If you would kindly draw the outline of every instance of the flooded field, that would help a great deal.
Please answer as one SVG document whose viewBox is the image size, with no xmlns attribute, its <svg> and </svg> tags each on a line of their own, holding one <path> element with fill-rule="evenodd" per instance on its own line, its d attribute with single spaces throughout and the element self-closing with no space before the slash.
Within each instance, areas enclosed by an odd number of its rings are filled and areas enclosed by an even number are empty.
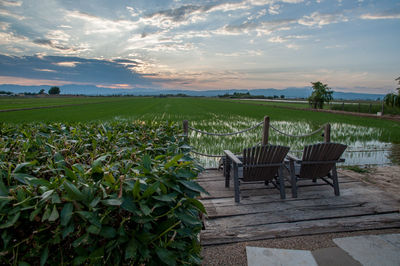
<svg viewBox="0 0 400 266">
<path fill-rule="evenodd" d="M 344 155 L 346 162 L 342 165 L 375 165 L 398 164 L 400 160 L 400 145 L 397 145 L 378 141 L 380 135 L 382 130 L 374 128 L 358 126 L 341 123 L 333 123 L 331 126 L 331 141 L 346 144 L 348 147 Z M 254 129 L 237 135 L 223 136 L 212 136 L 200 133 L 193 130 L 189 130 L 189 138 L 190 144 L 195 152 L 210 155 L 223 155 L 223 150 L 228 149 L 239 155 L 243 148 L 256 145 L 261 142 L 262 134 L 262 125 Z M 261 121 L 250 118 L 237 116 L 219 118 L 216 114 L 213 120 L 206 120 L 190 121 L 188 126 L 205 131 L 215 133 L 229 133 L 243 130 L 259 123 Z M 291 152 L 300 158 L 304 146 L 323 141 L 322 130 L 312 136 L 302 137 L 291 137 L 283 135 L 271 128 L 269 135 L 269 143 L 273 144 L 289 146 L 291 148 Z M 292 135 L 305 135 L 319 129 L 322 125 L 300 122 L 272 121 L 271 126 L 285 133 Z M 195 154 L 196 158 L 206 167 L 218 167 L 219 157 L 211 157 Z"/>
</svg>

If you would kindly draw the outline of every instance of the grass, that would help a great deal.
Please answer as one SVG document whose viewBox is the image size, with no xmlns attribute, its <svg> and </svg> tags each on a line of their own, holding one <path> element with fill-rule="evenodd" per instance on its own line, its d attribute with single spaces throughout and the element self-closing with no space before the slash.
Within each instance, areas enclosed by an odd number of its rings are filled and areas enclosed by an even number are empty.
<svg viewBox="0 0 400 266">
<path fill-rule="evenodd" d="M 386 154 L 392 143 L 400 143 L 400 123 L 385 120 L 336 114 L 287 109 L 265 105 L 255 105 L 251 102 L 241 103 L 230 100 L 222 100 L 211 98 L 161 98 L 139 97 L 103 97 L 93 98 L 93 102 L 77 106 L 68 106 L 53 108 L 6 112 L 0 112 L 0 122 L 17 123 L 28 123 L 37 121 L 52 122 L 56 121 L 69 122 L 104 121 L 117 119 L 126 121 L 139 120 L 149 121 L 153 120 L 160 121 L 168 120 L 180 123 L 184 120 L 189 120 L 189 125 L 210 132 L 232 132 L 244 129 L 261 122 L 266 114 L 271 118 L 271 125 L 283 131 L 296 135 L 309 133 L 319 128 L 326 123 L 331 123 L 332 130 L 331 140 L 347 144 L 354 150 L 377 150 L 377 152 L 361 153 L 349 153 L 347 159 L 355 164 L 360 164 L 374 162 L 388 162 Z M 190 144 L 200 152 L 210 154 L 222 154 L 223 149 L 229 149 L 237 153 L 244 147 L 253 146 L 261 141 L 262 127 L 237 136 L 219 137 L 206 136 L 190 131 Z M 320 134 L 306 138 L 291 138 L 280 135 L 270 130 L 270 143 L 286 145 L 290 146 L 292 150 L 301 150 L 304 145 L 321 141 L 323 140 Z M 207 165 L 216 165 L 216 159 L 200 158 Z M 81 104 L 86 98 L 63 98 L 63 101 L 76 101 Z M 27 103 L 32 100 L 27 98 Z M 99 98 L 102 102 L 96 102 Z M 23 100 L 18 104 L 23 104 Z"/>
<path fill-rule="evenodd" d="M 74 104 L 81 104 L 100 103 L 106 101 L 117 101 L 122 98 L 116 97 L 73 97 L 59 96 L 57 97 L 28 97 L 24 98 L 20 97 L 0 97 L 0 110 L 7 110 L 14 109 L 29 108 L 44 107 L 65 105 Z"/>
<path fill-rule="evenodd" d="M 351 166 L 347 166 L 343 167 L 343 168 L 359 173 L 369 173 L 370 171 L 369 169 L 365 168 L 355 165 Z"/>
<path fill-rule="evenodd" d="M 329 110 L 334 110 L 352 112 L 375 114 L 382 111 L 382 103 L 374 101 L 343 101 L 346 104 L 338 103 L 342 101 L 335 101 L 334 99 L 334 103 L 324 105 L 324 109 Z M 278 107 L 306 108 L 310 108 L 310 105 L 308 103 L 300 102 L 284 102 L 274 101 L 252 100 L 238 100 L 239 102 L 259 104 Z M 384 114 L 400 115 L 400 108 L 396 107 L 393 107 L 385 105 L 384 108 Z"/>
</svg>

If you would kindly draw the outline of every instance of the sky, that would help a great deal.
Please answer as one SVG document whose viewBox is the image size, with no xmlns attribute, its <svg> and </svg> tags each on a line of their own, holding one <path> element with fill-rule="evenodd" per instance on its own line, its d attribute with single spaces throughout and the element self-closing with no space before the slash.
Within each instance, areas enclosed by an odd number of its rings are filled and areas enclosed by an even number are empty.
<svg viewBox="0 0 400 266">
<path fill-rule="evenodd" d="M 262 0 L 224 1 L 150 0 L 140 1 L 118 0 L 87 0 L 83 1 L 61 0 L 0 0 L 0 84 L 37 85 L 50 85 L 59 86 L 67 84 L 90 85 L 101 87 L 124 89 L 147 88 L 204 90 L 233 89 L 252 89 L 300 87 L 310 86 L 311 82 L 320 81 L 337 91 L 371 93 L 386 93 L 394 91 L 397 86 L 396 78 L 400 76 L 400 0 L 394 0 Z"/>
</svg>

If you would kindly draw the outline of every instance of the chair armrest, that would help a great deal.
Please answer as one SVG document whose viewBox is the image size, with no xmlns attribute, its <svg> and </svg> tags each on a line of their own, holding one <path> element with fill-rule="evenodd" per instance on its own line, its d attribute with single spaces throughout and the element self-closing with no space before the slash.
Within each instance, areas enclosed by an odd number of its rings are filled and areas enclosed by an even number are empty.
<svg viewBox="0 0 400 266">
<path fill-rule="evenodd" d="M 242 166 L 243 164 L 241 160 L 234 154 L 229 150 L 224 150 L 224 152 L 226 155 L 231 161 L 239 166 Z"/>
<path fill-rule="evenodd" d="M 295 156 L 291 154 L 287 154 L 286 156 L 289 160 L 294 161 L 298 163 L 302 162 L 301 161 L 300 159 Z"/>
</svg>

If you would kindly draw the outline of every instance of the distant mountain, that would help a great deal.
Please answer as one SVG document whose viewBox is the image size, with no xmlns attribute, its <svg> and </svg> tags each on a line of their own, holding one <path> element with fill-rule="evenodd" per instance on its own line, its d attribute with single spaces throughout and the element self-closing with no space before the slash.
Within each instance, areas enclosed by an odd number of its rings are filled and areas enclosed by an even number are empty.
<svg viewBox="0 0 400 266">
<path fill-rule="evenodd" d="M 132 95 L 136 96 L 143 95 L 153 96 L 163 94 L 170 94 L 174 95 L 179 94 L 185 94 L 191 96 L 216 97 L 216 96 L 226 94 L 232 94 L 236 92 L 241 93 L 245 93 L 250 92 L 251 95 L 262 95 L 267 97 L 276 95 L 278 96 L 283 95 L 287 98 L 306 98 L 310 96 L 312 91 L 311 87 L 295 88 L 292 87 L 280 90 L 271 88 L 265 89 L 243 90 L 229 89 L 231 90 L 208 90 L 204 91 L 188 90 L 176 90 L 154 89 L 146 88 L 124 89 L 101 88 L 93 85 L 68 85 L 60 86 L 61 94 L 86 95 L 94 96 L 99 95 Z M 355 100 L 370 100 L 383 99 L 384 94 L 372 94 L 345 92 L 334 92 L 333 95 L 334 99 Z M 37 93 L 43 88 L 46 92 L 50 89 L 51 85 L 29 86 L 25 86 L 6 84 L 0 85 L 0 91 L 10 91 L 14 93 L 25 93 L 23 92 Z"/>
</svg>

